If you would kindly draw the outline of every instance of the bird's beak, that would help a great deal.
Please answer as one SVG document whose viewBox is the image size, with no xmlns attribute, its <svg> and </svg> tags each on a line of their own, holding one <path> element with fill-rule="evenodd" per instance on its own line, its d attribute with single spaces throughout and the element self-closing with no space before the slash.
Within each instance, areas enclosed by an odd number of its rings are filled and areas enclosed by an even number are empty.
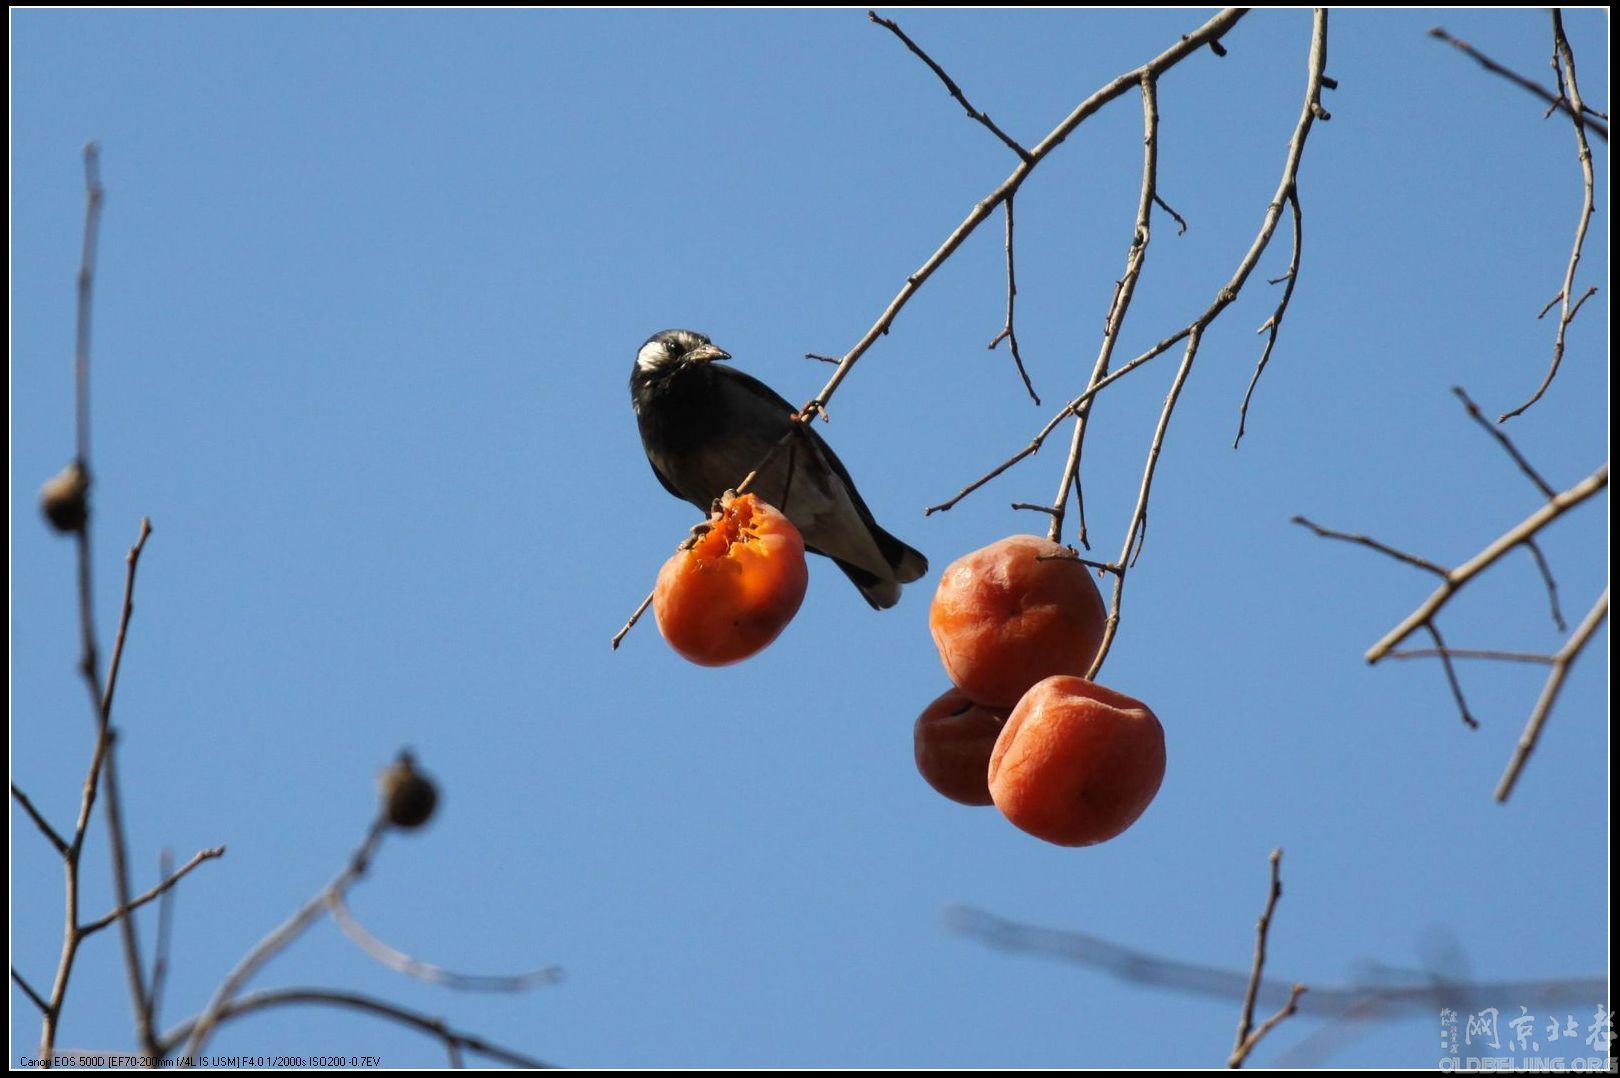
<svg viewBox="0 0 1620 1078">
<path fill-rule="evenodd" d="M 704 344 L 686 353 L 683 358 L 688 362 L 706 362 L 718 360 L 728 360 L 732 356 L 713 344 Z"/>
</svg>

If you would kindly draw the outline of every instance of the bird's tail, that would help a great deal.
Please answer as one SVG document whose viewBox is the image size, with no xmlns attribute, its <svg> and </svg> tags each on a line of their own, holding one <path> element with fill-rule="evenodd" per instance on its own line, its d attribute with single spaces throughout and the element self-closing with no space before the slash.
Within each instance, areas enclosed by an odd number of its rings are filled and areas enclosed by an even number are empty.
<svg viewBox="0 0 1620 1078">
<path fill-rule="evenodd" d="M 928 566 L 926 556 L 879 528 L 873 528 L 873 535 L 892 571 L 889 576 L 879 576 L 866 569 L 836 558 L 832 559 L 856 586 L 869 604 L 875 609 L 886 609 L 896 605 L 901 595 L 901 585 L 917 580 L 925 574 Z"/>
</svg>

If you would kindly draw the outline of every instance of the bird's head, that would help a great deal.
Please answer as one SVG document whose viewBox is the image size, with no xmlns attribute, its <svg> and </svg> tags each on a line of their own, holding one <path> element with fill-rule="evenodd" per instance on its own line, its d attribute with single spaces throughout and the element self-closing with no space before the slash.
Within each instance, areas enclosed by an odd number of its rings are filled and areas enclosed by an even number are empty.
<svg viewBox="0 0 1620 1078">
<path fill-rule="evenodd" d="M 638 352 L 636 362 L 636 372 L 645 375 L 667 374 L 687 365 L 730 359 L 729 354 L 713 344 L 707 336 L 690 330 L 673 329 L 656 333 L 645 342 Z"/>
</svg>

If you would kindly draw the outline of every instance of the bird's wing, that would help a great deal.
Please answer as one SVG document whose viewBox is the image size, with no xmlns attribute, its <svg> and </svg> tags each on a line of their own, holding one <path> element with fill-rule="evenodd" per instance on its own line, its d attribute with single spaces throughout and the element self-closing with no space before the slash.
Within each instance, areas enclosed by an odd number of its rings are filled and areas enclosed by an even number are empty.
<svg viewBox="0 0 1620 1078">
<path fill-rule="evenodd" d="M 763 497 L 787 503 L 779 506 L 799 528 L 808 546 L 840 562 L 849 573 L 851 566 L 880 581 L 909 580 L 921 575 L 927 565 L 920 555 L 879 527 L 844 465 L 823 438 L 811 426 L 794 424 L 792 417 L 799 411 L 763 382 L 733 367 L 715 371 L 722 377 L 732 431 L 746 424 L 750 451 L 758 454 L 747 467 L 752 467 L 797 426 L 798 438 L 777 452 L 756 483 Z M 856 579 L 865 592 L 868 585 Z"/>
</svg>

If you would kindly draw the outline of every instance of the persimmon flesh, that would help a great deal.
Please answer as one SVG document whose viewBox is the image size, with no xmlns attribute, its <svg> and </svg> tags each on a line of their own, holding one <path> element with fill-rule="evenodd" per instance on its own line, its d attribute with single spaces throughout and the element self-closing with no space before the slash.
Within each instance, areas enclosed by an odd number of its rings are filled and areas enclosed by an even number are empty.
<svg viewBox="0 0 1620 1078">
<path fill-rule="evenodd" d="M 1164 734 L 1158 719 L 1144 703 L 1079 677 L 1057 676 L 1043 680 L 1029 691 L 1011 713 L 990 757 L 987 782 L 996 805 L 1013 824 L 1035 836 L 1062 846 L 1089 846 L 1115 837 L 1132 825 L 1151 803 L 1161 785 L 1166 765 Z"/>
<path fill-rule="evenodd" d="M 933 701 L 918 718 L 914 727 L 914 750 L 917 769 L 932 788 L 949 799 L 968 805 L 985 806 L 993 803 L 987 780 L 989 759 L 1006 720 L 1005 712 L 983 707 L 970 699 L 958 689 L 952 688 Z"/>
<path fill-rule="evenodd" d="M 793 618 L 801 604 L 809 581 L 803 541 L 795 526 L 778 510 L 749 493 L 727 497 L 692 546 L 677 551 L 662 567 L 655 588 L 653 606 L 659 630 L 675 651 L 690 661 L 704 666 L 723 666 L 746 659 L 769 645 Z"/>
<path fill-rule="evenodd" d="M 1107 612 L 1090 570 L 1068 548 L 1038 536 L 1014 535 L 957 559 L 942 573 L 930 611 L 931 632 L 950 680 L 973 700 L 993 708 L 1012 708 L 1031 686 L 1048 677 L 1061 674 L 1081 676 L 1088 673 L 1102 642 Z"/>
</svg>

